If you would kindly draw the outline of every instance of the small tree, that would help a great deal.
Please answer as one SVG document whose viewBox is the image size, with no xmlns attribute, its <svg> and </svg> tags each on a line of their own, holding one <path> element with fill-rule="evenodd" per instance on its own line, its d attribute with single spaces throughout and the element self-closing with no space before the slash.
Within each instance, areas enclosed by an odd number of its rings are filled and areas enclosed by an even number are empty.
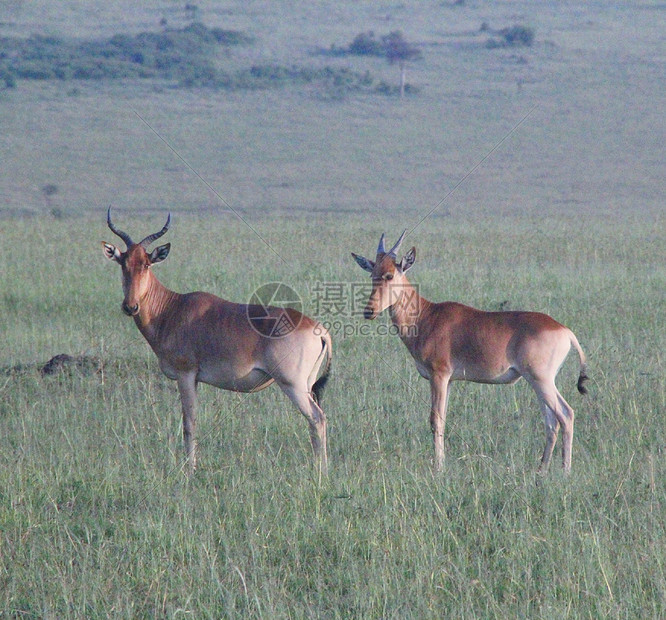
<svg viewBox="0 0 666 620">
<path fill-rule="evenodd" d="M 385 55 L 390 64 L 398 64 L 400 69 L 400 96 L 403 97 L 405 92 L 406 76 L 406 62 L 416 60 L 422 58 L 420 50 L 415 46 L 407 42 L 404 38 L 401 31 L 394 31 L 382 38 L 385 49 Z"/>
</svg>

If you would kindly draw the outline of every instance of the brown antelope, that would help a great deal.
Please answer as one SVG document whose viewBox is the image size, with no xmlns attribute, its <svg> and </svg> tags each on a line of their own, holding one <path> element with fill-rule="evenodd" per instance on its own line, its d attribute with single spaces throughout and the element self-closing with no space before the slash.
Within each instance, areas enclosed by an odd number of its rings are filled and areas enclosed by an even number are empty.
<svg viewBox="0 0 666 620">
<path fill-rule="evenodd" d="M 254 392 L 265 388 L 275 381 L 308 421 L 313 452 L 323 473 L 327 468 L 326 437 L 326 417 L 319 404 L 322 391 L 329 375 L 332 356 L 332 345 L 330 336 L 323 326 L 292 308 L 277 308 L 233 303 L 206 292 L 176 293 L 163 286 L 153 273 L 151 267 L 167 258 L 171 244 L 159 246 L 150 252 L 147 247 L 167 232 L 170 224 L 170 213 L 162 230 L 134 243 L 128 234 L 116 228 L 112 223 L 109 208 L 107 222 L 110 230 L 125 242 L 127 249 L 123 252 L 113 245 L 103 241 L 104 256 L 119 263 L 122 269 L 123 312 L 133 318 L 138 328 L 156 354 L 161 369 L 167 377 L 177 381 L 182 405 L 184 445 L 191 473 L 196 468 L 195 415 L 196 390 L 198 383 L 206 383 L 222 389 L 240 392 Z M 286 320 L 293 329 L 281 337 L 269 337 L 278 320 Z M 325 356 L 328 360 L 321 377 L 315 381 Z"/>
<path fill-rule="evenodd" d="M 565 472 L 570 472 L 574 419 L 574 412 L 555 386 L 555 378 L 571 347 L 577 350 L 580 360 L 580 372 L 577 385 L 580 394 L 588 392 L 582 383 L 587 379 L 585 356 L 573 332 L 543 313 L 516 311 L 488 312 L 453 302 L 433 303 L 420 296 L 405 275 L 415 262 L 416 252 L 413 246 L 399 262 L 396 256 L 407 231 L 387 253 L 384 243 L 385 235 L 381 236 L 375 261 L 351 253 L 357 263 L 372 275 L 372 288 L 364 313 L 365 318 L 372 319 L 387 308 L 401 339 L 414 359 L 419 374 L 430 381 L 432 403 L 429 422 L 434 437 L 435 469 L 441 470 L 444 459 L 443 441 L 450 382 L 457 380 L 494 384 L 511 384 L 523 376 L 536 393 L 545 419 L 546 442 L 539 470 L 542 474 L 547 471 L 560 425 L 563 429 L 562 459 Z"/>
</svg>

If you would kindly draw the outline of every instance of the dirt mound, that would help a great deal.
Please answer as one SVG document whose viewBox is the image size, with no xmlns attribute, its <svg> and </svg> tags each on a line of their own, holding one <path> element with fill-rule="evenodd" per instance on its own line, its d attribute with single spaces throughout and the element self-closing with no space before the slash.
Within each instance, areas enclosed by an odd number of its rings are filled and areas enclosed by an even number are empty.
<svg viewBox="0 0 666 620">
<path fill-rule="evenodd" d="M 39 369 L 42 376 L 51 375 L 68 370 L 75 369 L 84 374 L 94 374 L 99 373 L 102 369 L 102 363 L 100 359 L 90 356 L 73 356 L 63 353 L 53 357 Z"/>
</svg>

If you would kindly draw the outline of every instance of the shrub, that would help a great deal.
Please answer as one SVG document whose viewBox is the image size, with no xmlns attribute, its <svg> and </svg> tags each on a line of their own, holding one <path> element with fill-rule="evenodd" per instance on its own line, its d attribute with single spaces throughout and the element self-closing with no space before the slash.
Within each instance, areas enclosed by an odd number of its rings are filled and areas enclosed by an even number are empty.
<svg viewBox="0 0 666 620">
<path fill-rule="evenodd" d="M 251 44 L 254 42 L 254 38 L 240 31 L 232 30 L 226 30 L 219 28 L 213 28 L 210 32 L 215 39 L 220 44 L 230 46 Z"/>
<path fill-rule="evenodd" d="M 534 41 L 534 30 L 530 27 L 522 25 L 518 25 L 502 29 L 495 32 L 501 37 L 489 39 L 486 43 L 486 47 L 490 49 L 509 47 L 531 47 Z"/>
<path fill-rule="evenodd" d="M 361 55 L 384 56 L 386 51 L 385 45 L 383 41 L 380 41 L 375 38 L 374 32 L 370 31 L 368 32 L 357 35 L 347 49 L 347 53 L 354 55 Z"/>
<path fill-rule="evenodd" d="M 503 32 L 504 39 L 509 46 L 526 46 L 528 47 L 532 45 L 534 40 L 534 30 L 526 26 L 518 25 L 505 29 Z"/>
<path fill-rule="evenodd" d="M 390 84 L 382 80 L 374 87 L 373 91 L 379 94 L 390 96 L 401 96 L 401 86 Z M 411 95 L 419 94 L 420 89 L 413 85 L 406 83 L 404 86 L 404 94 Z"/>
<path fill-rule="evenodd" d="M 49 79 L 55 77 L 54 73 L 48 69 L 45 69 L 37 63 L 27 62 L 22 65 L 16 72 L 17 77 L 24 79 L 41 80 Z"/>
<path fill-rule="evenodd" d="M 162 32 L 144 32 L 137 35 L 118 34 L 106 40 L 79 41 L 40 36 L 33 36 L 28 39 L 4 38 L 0 40 L 0 58 L 7 57 L 7 73 L 26 79 L 89 79 L 147 77 L 160 77 L 190 84 L 199 84 L 214 81 L 216 71 L 210 59 L 214 54 L 216 47 L 249 43 L 252 39 L 239 31 L 211 29 L 200 23 L 193 23 L 180 30 L 166 30 Z"/>
<path fill-rule="evenodd" d="M 0 67 L 0 81 L 3 81 L 6 88 L 14 88 L 16 85 L 16 78 L 12 71 L 5 67 Z"/>
<path fill-rule="evenodd" d="M 373 92 L 374 81 L 368 72 L 358 73 L 346 68 L 327 67 L 321 68 L 272 64 L 258 64 L 229 74 L 215 67 L 215 50 L 221 45 L 236 45 L 253 41 L 250 37 L 239 31 L 216 29 L 209 29 L 201 23 L 193 23 L 180 30 L 165 29 L 161 32 L 144 32 L 136 35 L 118 34 L 104 40 L 75 41 L 46 37 L 32 37 L 28 40 L 12 39 L 0 39 L 0 81 L 4 79 L 6 85 L 11 86 L 16 82 L 14 76 L 30 79 L 91 80 L 152 77 L 170 80 L 184 87 L 203 87 L 231 90 L 276 88 L 307 84 L 329 97 L 339 98 L 352 91 Z"/>
</svg>

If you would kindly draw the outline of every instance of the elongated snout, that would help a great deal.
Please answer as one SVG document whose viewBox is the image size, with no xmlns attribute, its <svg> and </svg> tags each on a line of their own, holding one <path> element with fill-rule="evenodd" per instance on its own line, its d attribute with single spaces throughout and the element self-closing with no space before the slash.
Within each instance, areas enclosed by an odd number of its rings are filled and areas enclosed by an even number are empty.
<svg viewBox="0 0 666 620">
<path fill-rule="evenodd" d="M 139 310 L 139 306 L 140 305 L 136 304 L 132 306 L 129 306 L 126 301 L 123 301 L 122 305 L 121 306 L 123 312 L 128 316 L 135 316 L 138 314 Z"/>
</svg>

